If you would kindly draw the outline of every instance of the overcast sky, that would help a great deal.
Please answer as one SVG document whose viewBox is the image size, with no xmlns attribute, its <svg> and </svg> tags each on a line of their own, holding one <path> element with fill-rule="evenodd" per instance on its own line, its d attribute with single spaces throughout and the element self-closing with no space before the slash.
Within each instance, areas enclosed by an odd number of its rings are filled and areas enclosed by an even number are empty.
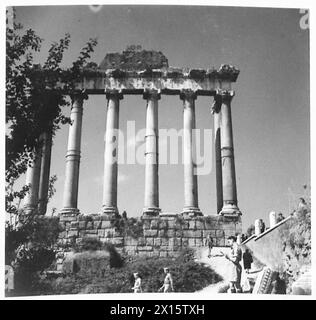
<svg viewBox="0 0 316 320">
<path fill-rule="evenodd" d="M 143 48 L 161 51 L 167 56 L 170 66 L 200 68 L 218 67 L 224 63 L 233 64 L 241 70 L 234 88 L 236 94 L 232 102 L 232 110 L 238 201 L 243 217 L 244 230 L 258 217 L 268 220 L 270 210 L 281 211 L 286 215 L 295 198 L 302 194 L 304 184 L 310 184 L 309 85 L 309 31 L 300 27 L 301 14 L 298 9 L 275 9 L 224 7 L 134 6 L 104 6 L 99 12 L 94 12 L 87 6 L 48 6 L 44 7 L 17 7 L 17 19 L 27 28 L 32 28 L 45 40 L 37 60 L 41 63 L 47 55 L 47 50 L 51 42 L 59 40 L 67 31 L 71 36 L 71 45 L 65 57 L 65 65 L 71 63 L 87 40 L 92 37 L 98 37 L 98 45 L 91 60 L 100 63 L 106 53 L 120 52 L 130 44 L 140 44 Z M 102 203 L 104 137 L 106 114 L 106 96 L 90 96 L 84 107 L 82 141 L 82 152 L 78 206 L 82 213 L 96 213 L 100 211 Z M 126 210 L 129 217 L 142 215 L 144 192 L 144 165 L 126 165 L 119 166 L 118 207 L 120 211 Z M 177 165 L 163 165 L 159 166 L 160 206 L 163 211 L 180 213 L 183 207 L 183 167 L 181 163 Z M 51 174 L 57 174 L 56 193 L 49 206 L 61 210 L 65 168 L 65 156 L 67 147 L 68 127 L 64 127 L 56 135 L 52 152 Z M 159 127 L 167 129 L 174 128 L 178 130 L 182 128 L 182 103 L 178 96 L 163 96 L 159 102 Z M 127 120 L 136 120 L 136 129 L 145 128 L 145 111 L 146 103 L 141 96 L 125 96 L 120 106 L 120 127 L 125 133 Z M 216 213 L 215 166 L 209 175 L 198 176 L 199 202 L 201 211 L 206 215 Z M 198 97 L 196 104 L 196 116 L 197 128 L 213 129 L 213 117 L 210 112 L 211 97 Z M 212 139 L 209 147 L 214 148 Z M 66 109 L 65 114 L 69 115 L 70 110 Z"/>
</svg>

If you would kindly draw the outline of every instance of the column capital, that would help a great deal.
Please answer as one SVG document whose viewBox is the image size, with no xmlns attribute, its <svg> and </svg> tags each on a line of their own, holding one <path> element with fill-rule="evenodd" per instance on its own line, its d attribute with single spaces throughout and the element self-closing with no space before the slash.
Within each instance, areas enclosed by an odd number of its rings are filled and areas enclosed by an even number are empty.
<svg viewBox="0 0 316 320">
<path fill-rule="evenodd" d="M 150 100 L 160 100 L 161 98 L 161 90 L 151 89 L 145 89 L 143 95 L 143 99 Z"/>
<path fill-rule="evenodd" d="M 217 94 L 215 95 L 214 96 L 214 100 L 211 106 L 211 113 L 213 114 L 215 113 L 219 113 L 221 109 L 222 99 L 221 95 Z"/>
<path fill-rule="evenodd" d="M 235 91 L 233 90 L 228 90 L 218 89 L 217 91 L 216 89 L 216 94 L 214 96 L 215 101 L 217 99 L 219 100 L 217 101 L 226 102 L 230 102 L 234 96 L 235 95 Z"/>
<path fill-rule="evenodd" d="M 190 89 L 184 89 L 180 91 L 180 99 L 183 100 L 187 100 L 192 101 L 196 100 L 197 96 L 197 95 L 196 91 L 194 91 Z"/>
<path fill-rule="evenodd" d="M 123 94 L 121 90 L 118 90 L 115 89 L 111 90 L 107 90 L 105 91 L 106 97 L 107 99 L 116 98 L 119 100 L 122 100 L 123 98 Z"/>
<path fill-rule="evenodd" d="M 70 97 L 73 104 L 74 102 L 80 100 L 78 101 L 83 102 L 83 100 L 87 100 L 89 97 L 85 90 L 81 90 L 83 91 L 74 92 L 70 94 Z"/>
</svg>

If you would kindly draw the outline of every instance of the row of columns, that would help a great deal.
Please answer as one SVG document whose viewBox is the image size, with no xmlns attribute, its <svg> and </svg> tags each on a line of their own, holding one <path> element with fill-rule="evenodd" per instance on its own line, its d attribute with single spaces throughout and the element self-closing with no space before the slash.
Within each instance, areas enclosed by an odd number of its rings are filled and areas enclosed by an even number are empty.
<svg viewBox="0 0 316 320">
<path fill-rule="evenodd" d="M 33 158 L 31 162 L 28 166 L 26 174 L 26 183 L 29 187 L 29 190 L 24 199 L 24 209 L 26 213 L 36 212 L 42 215 L 46 213 L 47 208 L 48 196 L 49 182 L 51 159 L 52 137 L 52 133 L 50 129 L 49 131 L 42 133 L 40 137 L 40 143 L 38 149 L 34 150 L 33 154 Z"/>
<path fill-rule="evenodd" d="M 216 175 L 217 203 L 217 212 L 225 215 L 240 214 L 237 203 L 237 196 L 234 157 L 231 108 L 232 91 L 218 91 L 215 96 L 212 111 L 214 115 L 215 145 Z M 143 215 L 157 215 L 161 210 L 159 206 L 159 181 L 158 166 L 159 162 L 158 145 L 158 101 L 161 96 L 158 90 L 145 90 L 143 97 L 147 101 L 146 110 L 146 131 L 145 142 L 146 146 L 145 157 L 145 191 Z M 113 215 L 118 215 L 117 201 L 118 151 L 119 103 L 123 96 L 121 92 L 114 90 L 106 92 L 107 104 L 107 110 L 104 157 L 104 180 L 102 213 Z M 202 215 L 198 205 L 198 185 L 197 181 L 193 132 L 195 128 L 195 101 L 197 97 L 196 93 L 191 90 L 183 90 L 179 96 L 183 103 L 183 130 L 184 182 L 184 203 L 183 214 L 195 215 Z M 83 101 L 89 97 L 85 94 L 78 94 L 72 97 L 72 106 L 70 116 L 72 123 L 69 129 L 68 144 L 66 159 L 65 181 L 62 214 L 79 214 L 77 205 L 81 143 L 81 138 L 83 107 Z M 28 173 L 27 178 L 32 186 L 32 192 L 28 195 L 33 196 L 25 203 L 34 207 L 35 200 L 34 194 L 38 194 L 39 178 L 48 182 L 49 170 L 44 172 L 38 167 L 49 167 L 50 148 L 49 152 L 45 151 L 45 162 L 41 156 L 42 164 L 35 158 L 34 165 Z M 42 187 L 40 192 L 47 193 L 47 189 Z"/>
</svg>

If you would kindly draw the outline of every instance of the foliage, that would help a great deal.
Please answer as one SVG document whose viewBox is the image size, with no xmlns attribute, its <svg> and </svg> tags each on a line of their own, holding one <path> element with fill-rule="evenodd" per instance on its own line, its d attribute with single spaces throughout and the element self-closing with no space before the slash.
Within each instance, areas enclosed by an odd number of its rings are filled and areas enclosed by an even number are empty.
<svg viewBox="0 0 316 320">
<path fill-rule="evenodd" d="M 102 276 L 97 276 L 84 272 L 68 275 L 61 279 L 46 279 L 39 281 L 37 288 L 32 294 L 66 294 L 89 293 L 115 293 L 132 292 L 132 287 L 134 282 L 133 273 L 138 272 L 142 279 L 143 292 L 157 292 L 163 283 L 164 277 L 163 268 L 168 266 L 172 274 L 175 290 L 178 292 L 193 292 L 201 289 L 208 285 L 222 280 L 221 277 L 208 267 L 193 261 L 193 255 L 189 248 L 181 253 L 178 258 L 133 257 L 129 263 L 119 268 L 109 268 L 104 271 Z"/>
<path fill-rule="evenodd" d="M 34 151 L 41 149 L 41 133 L 49 131 L 54 135 L 61 124 L 70 123 L 70 119 L 62 115 L 62 108 L 69 105 L 66 94 L 73 94 L 74 84 L 79 77 L 82 69 L 86 64 L 97 43 L 96 39 L 90 39 L 81 51 L 78 57 L 68 69 L 62 71 L 61 66 L 64 53 L 68 48 L 70 43 L 70 35 L 67 34 L 57 42 L 52 43 L 46 60 L 42 66 L 34 62 L 33 54 L 40 51 L 42 40 L 33 30 L 29 29 L 23 35 L 22 31 L 23 27 L 19 24 L 13 22 L 13 26 L 7 24 L 6 33 L 6 122 L 7 126 L 6 141 L 6 182 L 12 184 L 27 168 L 34 156 Z M 67 83 L 67 86 L 60 86 L 59 83 Z"/>
<path fill-rule="evenodd" d="M 5 260 L 6 264 L 19 264 L 19 253 L 21 249 L 26 250 L 33 248 L 43 247 L 44 248 L 51 248 L 56 241 L 61 230 L 59 224 L 58 218 L 54 217 L 44 217 L 36 216 L 38 217 L 25 216 L 23 223 L 22 221 L 17 229 L 8 223 L 7 224 L 5 230 Z"/>
</svg>

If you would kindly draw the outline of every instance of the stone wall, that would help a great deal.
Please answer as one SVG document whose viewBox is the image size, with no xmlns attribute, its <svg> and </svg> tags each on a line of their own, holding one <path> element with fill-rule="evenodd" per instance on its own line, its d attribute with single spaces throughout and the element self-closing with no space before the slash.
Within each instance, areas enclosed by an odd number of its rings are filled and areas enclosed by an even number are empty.
<svg viewBox="0 0 316 320">
<path fill-rule="evenodd" d="M 235 217 L 226 217 L 218 215 L 214 215 L 191 218 L 185 218 L 179 215 L 151 217 L 142 217 L 134 220 L 134 224 L 130 226 L 129 219 L 117 218 L 110 218 L 105 215 L 79 215 L 77 216 L 65 215 L 60 216 L 60 225 L 62 230 L 59 236 L 59 244 L 65 246 L 80 245 L 82 239 L 86 237 L 98 239 L 103 242 L 112 243 L 120 253 L 135 255 L 141 255 L 162 257 L 175 256 L 184 248 L 188 247 L 193 248 L 198 248 L 205 245 L 206 238 L 210 233 L 216 246 L 227 246 L 227 237 L 241 233 L 241 218 L 237 216 Z"/>
</svg>

